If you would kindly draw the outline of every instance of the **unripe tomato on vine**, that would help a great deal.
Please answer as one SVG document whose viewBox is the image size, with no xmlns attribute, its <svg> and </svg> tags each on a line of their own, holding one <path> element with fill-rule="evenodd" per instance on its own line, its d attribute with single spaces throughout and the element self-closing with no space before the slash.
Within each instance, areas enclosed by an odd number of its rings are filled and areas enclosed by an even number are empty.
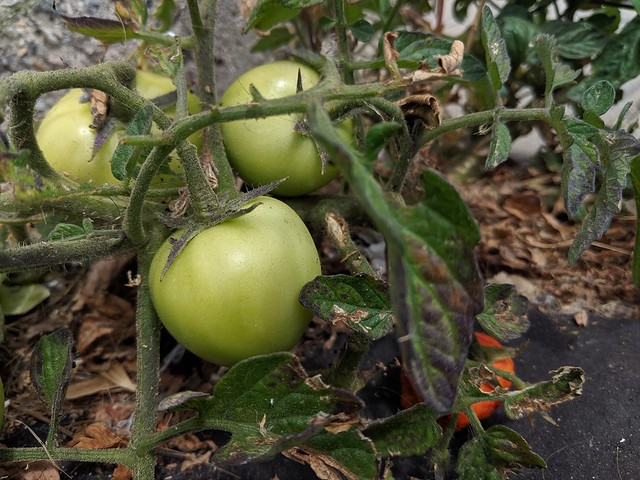
<svg viewBox="0 0 640 480">
<path fill-rule="evenodd" d="M 45 158 L 56 171 L 79 183 L 90 183 L 95 186 L 110 185 L 117 185 L 121 183 L 111 172 L 111 159 L 116 148 L 124 135 L 124 125 L 119 122 L 109 134 L 103 144 L 94 153 L 94 146 L 98 132 L 97 128 L 92 127 L 94 120 L 89 102 L 85 98 L 85 92 L 81 89 L 72 89 L 59 100 L 47 113 L 39 126 L 36 137 L 39 146 Z M 135 87 L 143 97 L 152 100 L 176 90 L 170 78 L 152 72 L 140 70 L 136 72 Z M 199 109 L 197 97 L 190 93 L 188 97 L 189 111 L 194 114 Z M 158 174 L 157 183 L 162 183 L 170 177 Z M 180 171 L 176 161 L 171 161 L 171 170 Z M 190 141 L 198 143 L 198 136 L 191 136 Z M 171 113 L 173 107 L 168 107 L 166 113 Z"/>
<path fill-rule="evenodd" d="M 304 114 L 289 114 L 257 119 L 238 120 L 221 124 L 223 138 L 229 160 L 232 166 L 243 180 L 254 186 L 265 185 L 286 177 L 288 178 L 271 192 L 275 195 L 288 197 L 304 195 L 314 191 L 325 185 L 337 175 L 337 171 L 329 162 L 324 165 L 317 147 L 310 135 L 300 128 L 304 119 Z M 250 90 L 252 84 L 264 99 L 272 99 L 284 97 L 296 94 L 299 71 L 303 89 L 308 89 L 319 83 L 320 75 L 306 64 L 290 61 L 278 61 L 261 65 L 241 75 L 230 85 L 221 98 L 221 107 L 250 104 L 253 100 Z M 350 142 L 352 135 L 352 123 L 348 120 L 339 124 L 338 128 L 339 136 Z"/>
</svg>

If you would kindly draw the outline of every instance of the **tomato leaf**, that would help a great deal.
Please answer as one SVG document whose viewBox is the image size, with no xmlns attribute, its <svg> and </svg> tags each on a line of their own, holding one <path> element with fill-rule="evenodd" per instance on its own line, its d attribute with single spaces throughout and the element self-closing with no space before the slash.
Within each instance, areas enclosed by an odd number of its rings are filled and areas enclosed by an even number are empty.
<svg viewBox="0 0 640 480">
<path fill-rule="evenodd" d="M 545 99 L 548 105 L 551 105 L 552 98 L 550 94 L 557 88 L 573 81 L 579 76 L 580 71 L 574 71 L 566 64 L 559 62 L 557 54 L 557 43 L 554 37 L 546 34 L 537 36 L 534 47 L 545 73 Z"/>
<path fill-rule="evenodd" d="M 595 140 L 604 169 L 602 185 L 597 193 L 594 205 L 590 209 L 568 252 L 568 263 L 574 263 L 579 257 L 593 242 L 601 237 L 607 229 L 612 220 L 614 215 L 620 211 L 623 197 L 623 192 L 626 187 L 628 178 L 631 168 L 631 160 L 640 153 L 640 141 L 629 133 L 622 130 L 614 132 L 602 132 Z"/>
<path fill-rule="evenodd" d="M 62 405 L 71 374 L 74 358 L 74 345 L 71 331 L 67 328 L 63 328 L 43 336 L 39 339 L 32 357 L 30 373 L 32 383 L 40 399 L 50 408 L 52 421 L 56 422 L 62 410 Z"/>
<path fill-rule="evenodd" d="M 582 100 L 582 105 L 585 110 L 590 111 L 599 116 L 607 112 L 615 102 L 616 91 L 610 82 L 606 80 L 602 80 L 587 89 L 583 95 Z"/>
<path fill-rule="evenodd" d="M 391 417 L 373 421 L 363 430 L 363 434 L 374 442 L 377 451 L 384 456 L 400 456 L 420 455 L 436 445 L 441 437 L 442 431 L 437 421 L 438 416 L 424 404 L 418 404 L 408 409 L 402 411 Z"/>
<path fill-rule="evenodd" d="M 539 455 L 532 451 L 531 447 L 520 434 L 502 425 L 497 425 L 491 427 L 469 441 L 461 448 L 458 458 L 456 469 L 460 479 L 470 480 L 487 479 L 503 479 L 508 471 L 515 468 L 546 468 L 546 463 Z"/>
<path fill-rule="evenodd" d="M 484 293 L 485 299 L 485 309 L 475 317 L 486 332 L 500 340 L 505 341 L 516 339 L 529 328 L 529 321 L 527 317 L 528 303 L 526 297 L 519 295 L 513 285 L 505 284 L 490 284 L 485 287 Z"/>
<path fill-rule="evenodd" d="M 289 20 L 297 16 L 303 8 L 305 8 L 322 3 L 325 0 L 258 0 L 251 12 L 245 28 L 245 32 L 251 29 L 266 31 L 278 24 Z"/>
<path fill-rule="evenodd" d="M 198 427 L 223 430 L 232 434 L 232 440 L 214 454 L 219 464 L 240 464 L 256 460 L 266 460 L 281 452 L 296 459 L 327 464 L 351 478 L 376 478 L 376 456 L 371 443 L 353 428 L 358 423 L 362 402 L 354 395 L 346 391 L 333 388 L 323 383 L 319 376 L 309 377 L 295 356 L 286 352 L 253 357 L 240 362 L 230 369 L 215 386 L 211 396 L 190 399 L 180 405 L 179 409 L 190 408 L 198 410 Z"/>
<path fill-rule="evenodd" d="M 583 94 L 588 88 L 602 80 L 608 80 L 615 89 L 619 89 L 622 85 L 640 74 L 640 63 L 638 59 L 640 52 L 640 15 L 630 20 L 617 35 L 610 36 L 601 52 L 591 64 L 592 72 L 590 76 L 586 78 L 568 92 L 569 99 L 579 102 Z"/>
<path fill-rule="evenodd" d="M 482 10 L 481 29 L 481 37 L 482 43 L 485 53 L 485 58 L 490 82 L 496 96 L 508 78 L 511 68 L 511 62 L 508 55 L 506 44 L 491 10 L 487 5 Z"/>
<path fill-rule="evenodd" d="M 504 480 L 504 473 L 498 468 L 491 464 L 490 459 L 485 449 L 485 445 L 479 437 L 474 437 L 463 445 L 458 454 L 456 466 L 456 471 L 459 480 Z"/>
<path fill-rule="evenodd" d="M 440 67 L 437 60 L 437 55 L 449 55 L 453 41 L 452 40 L 425 33 L 400 31 L 393 44 L 399 55 L 398 62 L 401 67 L 418 68 L 421 62 L 425 62 L 432 71 L 439 71 Z M 468 81 L 474 81 L 485 77 L 487 73 L 485 67 L 482 62 L 472 55 L 465 53 L 461 66 L 463 73 L 463 80 Z"/>
<path fill-rule="evenodd" d="M 447 180 L 435 171 L 426 170 L 423 176 L 425 196 L 420 203 L 409 207 L 397 203 L 387 197 L 371 173 L 365 158 L 338 136 L 328 115 L 321 106 L 314 103 L 309 108 L 308 117 L 313 136 L 329 154 L 358 197 L 363 207 L 387 241 L 390 292 L 397 321 L 397 332 L 405 368 L 414 381 L 421 397 L 437 413 L 448 413 L 454 401 L 459 377 L 463 368 L 471 340 L 474 318 L 483 308 L 482 282 L 475 257 L 474 248 L 479 240 L 478 228 L 459 194 Z"/>
<path fill-rule="evenodd" d="M 304 286 L 300 295 L 300 303 L 324 320 L 332 323 L 343 322 L 373 341 L 385 336 L 393 326 L 393 312 L 387 284 L 383 281 L 364 275 L 353 276 L 345 275 L 334 275 L 332 276 L 319 276 Z"/>
<path fill-rule="evenodd" d="M 556 40 L 558 55 L 563 58 L 573 60 L 590 59 L 601 53 L 606 43 L 606 38 L 601 31 L 597 27 L 590 23 L 585 21 L 576 21 L 578 22 L 557 20 L 545 23 L 541 26 L 542 32 L 553 36 Z"/>
<path fill-rule="evenodd" d="M 53 8 L 66 25 L 69 30 L 87 36 L 95 38 L 106 44 L 122 42 L 137 38 L 138 34 L 132 29 L 131 25 L 120 21 L 85 16 L 79 17 L 69 17 L 58 12 L 54 1 Z"/>
<path fill-rule="evenodd" d="M 562 185 L 563 195 L 567 212 L 571 217 L 575 217 L 579 208 L 586 196 L 595 191 L 596 172 L 601 163 L 597 147 L 592 140 L 599 134 L 598 129 L 576 119 L 563 119 L 563 123 L 573 139 L 573 143 L 563 151 Z"/>
<path fill-rule="evenodd" d="M 50 296 L 50 290 L 42 285 L 37 284 L 17 285 L 10 285 L 2 284 L 0 287 L 0 309 L 4 315 L 21 315 L 28 312 L 40 304 Z"/>
<path fill-rule="evenodd" d="M 111 164 L 111 171 L 115 178 L 122 181 L 129 175 L 133 175 L 133 169 L 138 159 L 140 153 L 149 149 L 140 148 L 133 145 L 123 144 L 118 144 L 112 157 Z M 125 135 L 145 135 L 150 132 L 152 124 L 152 107 L 148 105 L 137 111 L 133 118 L 125 130 Z"/>
<path fill-rule="evenodd" d="M 163 32 L 171 28 L 174 20 L 177 7 L 175 0 L 161 0 L 161 2 L 153 13 L 153 17 L 160 22 L 159 29 Z"/>
<path fill-rule="evenodd" d="M 536 412 L 544 415 L 551 406 L 572 400 L 582 394 L 582 388 L 585 380 L 584 371 L 578 367 L 565 366 L 549 373 L 553 378 L 529 386 L 523 389 L 509 392 L 504 398 L 504 404 L 506 415 L 513 419 L 518 419 Z"/>
<path fill-rule="evenodd" d="M 485 170 L 492 170 L 507 160 L 512 146 L 511 136 L 510 135 L 509 130 L 504 123 L 498 121 L 494 123 L 492 130 L 492 140 L 490 146 L 489 152 L 485 164 Z"/>
</svg>

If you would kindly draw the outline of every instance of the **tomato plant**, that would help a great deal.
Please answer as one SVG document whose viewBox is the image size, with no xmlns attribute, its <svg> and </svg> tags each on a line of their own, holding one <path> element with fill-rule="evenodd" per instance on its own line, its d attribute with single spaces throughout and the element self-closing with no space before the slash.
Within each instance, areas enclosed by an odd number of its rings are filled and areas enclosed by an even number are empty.
<svg viewBox="0 0 640 480">
<path fill-rule="evenodd" d="M 72 89 L 51 108 L 42 121 L 37 131 L 37 141 L 45 157 L 55 170 L 80 183 L 91 183 L 97 186 L 105 184 L 114 185 L 121 184 L 111 172 L 111 159 L 116 148 L 124 135 L 124 125 L 116 120 L 116 125 L 94 153 L 94 146 L 99 133 L 92 125 L 94 121 L 89 102 L 83 89 Z M 152 72 L 140 70 L 136 73 L 136 88 L 144 97 L 152 100 L 174 91 L 175 87 L 170 78 Z M 198 110 L 198 101 L 196 95 L 190 94 L 188 98 L 189 109 L 192 113 Z M 165 182 L 169 177 L 158 175 L 158 182 Z M 171 163 L 172 170 L 180 170 L 176 162 Z M 194 136 L 190 139 L 197 143 L 198 139 Z M 168 107 L 168 112 L 176 108 Z"/>
<path fill-rule="evenodd" d="M 297 196 L 310 193 L 325 185 L 337 175 L 337 171 L 329 162 L 324 166 L 316 145 L 304 127 L 304 116 L 300 114 L 275 115 L 262 119 L 250 119 L 224 123 L 221 127 L 225 144 L 230 162 L 242 179 L 253 185 L 265 185 L 280 179 L 287 177 L 285 181 L 272 191 L 279 196 Z M 227 106 L 247 104 L 253 100 L 250 91 L 250 86 L 255 87 L 263 98 L 271 99 L 294 95 L 297 88 L 298 71 L 300 72 L 303 88 L 307 89 L 317 84 L 320 78 L 319 74 L 307 65 L 291 61 L 279 61 L 261 65 L 243 74 L 234 81 L 221 98 L 221 106 Z M 341 124 L 339 131 L 343 139 L 350 139 L 352 132 L 351 122 L 347 121 Z"/>
<path fill-rule="evenodd" d="M 188 243 L 162 277 L 162 271 L 166 263 L 172 242 L 167 239 L 154 256 L 150 272 L 150 286 L 153 301 L 161 321 L 178 342 L 197 355 L 213 363 L 230 365 L 250 356 L 289 349 L 299 340 L 312 315 L 298 303 L 298 296 L 303 285 L 320 274 L 320 263 L 314 242 L 304 224 L 294 211 L 283 202 L 269 197 L 259 197 L 256 201 L 261 203 L 253 211 L 204 230 Z"/>
</svg>

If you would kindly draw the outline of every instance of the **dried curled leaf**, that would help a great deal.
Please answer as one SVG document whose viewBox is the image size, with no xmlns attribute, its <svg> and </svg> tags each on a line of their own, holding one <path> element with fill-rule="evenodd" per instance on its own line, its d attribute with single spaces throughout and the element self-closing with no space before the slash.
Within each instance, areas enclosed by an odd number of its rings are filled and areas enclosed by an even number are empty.
<svg viewBox="0 0 640 480">
<path fill-rule="evenodd" d="M 449 54 L 445 55 L 437 55 L 436 58 L 443 74 L 451 76 L 462 76 L 462 71 L 461 66 L 464 56 L 464 43 L 459 40 L 454 40 L 451 47 Z"/>
<path fill-rule="evenodd" d="M 436 97 L 430 94 L 420 94 L 418 95 L 411 95 L 397 102 L 397 104 L 403 112 L 410 131 L 416 126 L 417 122 L 421 122 L 427 130 L 433 130 L 440 126 L 440 114 L 438 102 Z"/>
</svg>

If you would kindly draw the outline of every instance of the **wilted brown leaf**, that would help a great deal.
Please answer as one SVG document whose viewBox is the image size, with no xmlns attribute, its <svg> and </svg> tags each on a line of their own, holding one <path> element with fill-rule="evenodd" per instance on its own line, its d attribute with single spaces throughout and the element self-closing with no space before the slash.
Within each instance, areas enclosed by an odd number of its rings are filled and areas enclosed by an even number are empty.
<svg viewBox="0 0 640 480">
<path fill-rule="evenodd" d="M 108 449 L 111 448 L 121 448 L 126 447 L 128 441 L 118 436 L 105 425 L 101 423 L 94 423 L 87 426 L 82 430 L 76 433 L 72 439 L 66 444 L 69 447 L 95 449 L 100 448 Z"/>
</svg>

